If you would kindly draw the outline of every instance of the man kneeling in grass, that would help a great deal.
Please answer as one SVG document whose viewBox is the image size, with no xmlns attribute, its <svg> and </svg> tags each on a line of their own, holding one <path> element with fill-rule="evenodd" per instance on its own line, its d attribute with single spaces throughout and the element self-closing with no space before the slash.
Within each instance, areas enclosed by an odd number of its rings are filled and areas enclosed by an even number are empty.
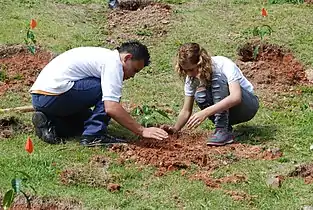
<svg viewBox="0 0 313 210">
<path fill-rule="evenodd" d="M 80 144 L 84 146 L 93 146 L 119 142 L 118 139 L 110 137 L 107 133 L 107 127 L 111 117 L 120 124 L 136 134 L 146 138 L 152 138 L 161 140 L 169 136 L 164 130 L 155 127 L 145 128 L 136 122 L 124 109 L 119 103 L 121 98 L 123 81 L 133 77 L 142 69 L 150 64 L 150 56 L 146 46 L 137 41 L 130 41 L 123 44 L 115 50 L 98 47 L 80 47 L 72 49 L 61 54 L 48 63 L 41 72 L 30 90 L 32 97 L 32 103 L 36 111 L 33 115 L 32 120 L 37 136 L 44 141 L 51 144 L 56 144 L 61 142 L 61 138 L 66 138 L 81 135 Z"/>
</svg>

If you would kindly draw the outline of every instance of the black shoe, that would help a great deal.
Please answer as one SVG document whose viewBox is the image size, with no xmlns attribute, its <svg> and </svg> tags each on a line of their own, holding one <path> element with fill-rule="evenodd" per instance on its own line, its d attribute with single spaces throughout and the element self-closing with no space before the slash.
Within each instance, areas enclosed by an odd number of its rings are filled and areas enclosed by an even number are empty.
<svg viewBox="0 0 313 210">
<path fill-rule="evenodd" d="M 44 113 L 40 112 L 37 111 L 36 113 L 35 111 L 32 117 L 32 122 L 35 128 L 36 135 L 41 139 L 46 142 L 50 144 L 57 144 L 61 143 L 61 139 L 57 137 L 54 126 L 51 123 L 51 121 L 49 121 Z"/>
<path fill-rule="evenodd" d="M 106 134 L 102 136 L 82 136 L 80 141 L 80 145 L 89 147 L 100 146 L 111 146 L 112 144 L 121 143 L 127 143 L 127 141 L 123 139 L 116 138 L 107 134 Z"/>
</svg>

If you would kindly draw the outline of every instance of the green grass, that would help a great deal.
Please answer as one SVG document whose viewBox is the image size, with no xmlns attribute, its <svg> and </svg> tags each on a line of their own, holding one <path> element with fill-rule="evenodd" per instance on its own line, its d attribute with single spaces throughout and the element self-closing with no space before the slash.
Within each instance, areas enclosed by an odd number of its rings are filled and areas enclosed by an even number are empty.
<svg viewBox="0 0 313 210">
<path fill-rule="evenodd" d="M 312 161 L 312 152 L 309 148 L 312 143 L 313 112 L 310 104 L 313 98 L 312 87 L 298 87 L 303 91 L 301 95 L 288 94 L 278 96 L 277 100 L 270 107 L 261 102 L 260 110 L 252 121 L 236 127 L 237 130 L 249 131 L 239 139 L 245 143 L 270 147 L 279 147 L 284 153 L 283 158 L 271 161 L 253 160 L 242 160 L 220 168 L 213 173 L 216 178 L 235 173 L 241 173 L 247 176 L 247 182 L 235 184 L 223 184 L 224 189 L 243 191 L 255 197 L 250 201 L 235 201 L 221 190 L 207 188 L 201 181 L 192 181 L 176 172 L 170 173 L 163 177 L 154 177 L 154 167 L 145 167 L 141 170 L 131 162 L 121 166 L 114 160 L 118 157 L 104 149 L 89 149 L 80 147 L 77 141 L 71 141 L 64 145 L 47 145 L 37 139 L 33 133 L 22 132 L 9 139 L 0 139 L 0 194 L 4 194 L 9 187 L 16 170 L 24 171 L 31 175 L 34 186 L 38 192 L 38 196 L 56 197 L 60 199 L 72 199 L 80 201 L 85 209 L 180 209 L 184 208 L 189 209 L 300 209 L 305 205 L 312 205 L 312 185 L 306 185 L 300 178 L 287 178 L 280 189 L 272 189 L 266 186 L 266 177 L 285 167 L 291 167 L 297 164 Z M 313 64 L 312 52 L 313 28 L 313 19 L 312 6 L 304 4 L 271 4 L 263 5 L 263 1 L 250 0 L 196 1 L 185 2 L 185 1 L 165 1 L 173 4 L 173 16 L 168 36 L 151 46 L 148 42 L 152 58 L 152 65 L 124 84 L 123 101 L 127 101 L 140 105 L 156 105 L 173 109 L 175 113 L 171 116 L 173 123 L 183 103 L 183 83 L 173 71 L 173 59 L 180 44 L 186 42 L 198 42 L 213 55 L 224 55 L 236 60 L 238 47 L 247 41 L 243 36 L 243 32 L 247 29 L 263 23 L 269 24 L 275 31 L 266 41 L 290 48 L 301 61 L 309 67 Z M 6 1 L 0 5 L 0 24 L 0 44 L 15 44 L 23 42 L 28 21 L 32 18 L 38 20 L 38 27 L 34 30 L 40 45 L 56 52 L 62 52 L 73 47 L 85 45 L 99 46 L 104 44 L 106 36 L 106 26 L 107 2 L 98 0 L 54 0 L 42 1 L 36 0 Z M 112 193 L 103 188 L 89 186 L 85 184 L 71 185 L 66 186 L 61 183 L 59 178 L 61 170 L 86 164 L 93 155 L 104 155 L 113 159 L 108 170 L 114 181 L 122 185 L 121 192 Z M 27 92 L 21 93 L 10 92 L 0 98 L 0 108 L 28 105 L 31 101 Z M 35 152 L 29 156 L 24 150 L 24 144 L 27 136 L 31 136 L 35 145 Z M 114 123 L 110 126 L 110 132 L 128 136 L 129 132 Z M 267 8 L 269 15 L 266 19 L 260 16 L 262 6 Z M 19 116 L 25 123 L 30 124 L 30 113 Z M 212 128 L 211 122 L 207 122 L 201 129 Z"/>
</svg>

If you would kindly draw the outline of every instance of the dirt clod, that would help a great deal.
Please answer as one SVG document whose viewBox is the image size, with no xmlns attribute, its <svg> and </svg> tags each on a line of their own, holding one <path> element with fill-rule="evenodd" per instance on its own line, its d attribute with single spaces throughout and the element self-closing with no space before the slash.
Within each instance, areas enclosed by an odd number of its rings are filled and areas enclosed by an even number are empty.
<svg viewBox="0 0 313 210">
<path fill-rule="evenodd" d="M 119 184 L 110 183 L 107 185 L 107 189 L 111 192 L 119 191 L 121 187 Z"/>
</svg>

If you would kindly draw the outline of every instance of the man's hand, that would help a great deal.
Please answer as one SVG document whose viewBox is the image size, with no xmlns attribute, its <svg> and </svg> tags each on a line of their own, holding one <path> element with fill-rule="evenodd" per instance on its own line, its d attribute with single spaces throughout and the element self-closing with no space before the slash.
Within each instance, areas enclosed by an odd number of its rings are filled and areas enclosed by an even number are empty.
<svg viewBox="0 0 313 210">
<path fill-rule="evenodd" d="M 160 128 L 164 130 L 169 134 L 172 135 L 178 132 L 177 129 L 176 130 L 173 126 L 167 125 L 162 125 Z"/>
<path fill-rule="evenodd" d="M 146 138 L 151 138 L 159 140 L 164 140 L 162 139 L 168 138 L 168 133 L 162 129 L 153 127 L 149 127 L 151 128 L 144 128 L 142 134 L 143 137 Z"/>
<path fill-rule="evenodd" d="M 187 123 L 187 127 L 191 129 L 194 128 L 198 127 L 208 116 L 206 112 L 203 110 L 201 111 L 200 111 L 192 115 L 189 119 Z"/>
</svg>

